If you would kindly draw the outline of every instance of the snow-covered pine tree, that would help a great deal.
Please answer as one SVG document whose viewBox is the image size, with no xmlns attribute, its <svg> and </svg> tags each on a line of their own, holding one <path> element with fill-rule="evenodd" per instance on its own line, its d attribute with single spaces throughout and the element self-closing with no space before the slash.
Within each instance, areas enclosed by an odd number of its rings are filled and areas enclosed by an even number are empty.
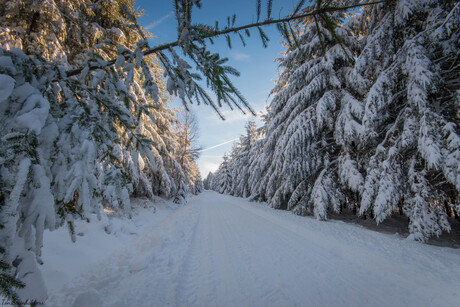
<svg viewBox="0 0 460 307">
<path fill-rule="evenodd" d="M 366 34 L 363 40 L 364 46 L 355 66 L 355 72 L 366 80 L 364 107 L 362 121 L 366 133 L 362 141 L 363 150 L 369 157 L 361 203 L 360 213 L 373 212 L 377 221 L 382 221 L 396 209 L 399 203 L 403 204 L 404 212 L 410 219 L 409 230 L 413 239 L 423 241 L 450 228 L 443 202 L 457 204 L 460 187 L 460 146 L 458 108 L 459 75 L 460 65 L 458 54 L 460 38 L 459 25 L 460 5 L 452 1 L 430 1 L 400 0 L 374 6 L 365 9 L 361 18 L 363 30 Z"/>
<path fill-rule="evenodd" d="M 219 192 L 219 184 L 218 186 L 219 178 L 219 171 L 221 168 L 222 162 L 219 166 L 219 167 L 213 174 L 212 180 L 210 182 L 210 189 L 214 191 Z"/>
<path fill-rule="evenodd" d="M 259 137 L 261 138 L 257 139 L 251 148 L 251 150 L 249 153 L 249 161 L 248 174 L 249 172 L 248 185 L 249 190 L 247 196 L 250 197 L 250 200 L 263 200 L 260 194 L 261 186 L 260 186 L 263 175 L 261 168 L 263 154 L 263 150 L 265 142 L 265 138 Z"/>
<path fill-rule="evenodd" d="M 232 149 L 229 155 L 228 156 L 227 166 L 230 171 L 230 178 L 232 178 L 231 183 L 224 193 L 232 195 L 235 195 L 236 186 L 238 183 L 236 179 L 237 178 L 240 171 L 237 167 L 238 167 L 239 158 L 241 150 L 241 138 L 240 136 L 240 140 L 233 143 Z"/>
<path fill-rule="evenodd" d="M 50 104 L 37 88 L 41 87 L 38 75 L 42 75 L 41 80 L 49 76 L 36 68 L 46 63 L 38 59 L 32 60 L 18 50 L 13 53 L 0 50 L 0 94 L 1 106 L 0 117 L 2 124 L 0 131 L 2 137 L 0 147 L 0 172 L 2 179 L 0 191 L 4 198 L 4 203 L 0 209 L 0 223 L 4 226 L 0 230 L 0 240 L 5 251 L 2 255 L 2 261 L 10 265 L 15 261 L 14 275 L 27 285 L 31 282 L 36 282 L 43 286 L 41 276 L 37 270 L 36 262 L 41 262 L 40 257 L 44 229 L 53 230 L 56 226 L 55 198 L 51 189 L 52 176 L 50 158 L 54 140 L 56 136 L 57 125 L 53 118 L 49 118 Z M 46 290 L 41 286 L 34 286 L 37 292 L 33 297 L 23 295 L 29 291 L 28 287 L 18 290 L 18 298 L 22 301 L 29 299 L 39 301 L 46 299 Z M 16 250 L 11 250 L 14 244 Z"/>
<path fill-rule="evenodd" d="M 148 46 L 136 22 L 137 13 L 133 10 L 134 0 L 89 2 L 56 0 L 43 3 L 39 1 L 6 1 L 0 10 L 2 31 L 0 38 L 4 50 L 0 51 L 1 144 L 0 148 L 1 174 L 3 181 L 0 192 L 5 198 L 5 205 L 0 208 L 3 227 L 0 232 L 5 251 L 2 255 L 2 262 L 10 266 L 14 259 L 16 265 L 12 273 L 28 285 L 34 285 L 18 291 L 19 299 L 42 301 L 46 300 L 46 292 L 35 262 L 41 263 L 40 257 L 44 230 L 67 224 L 74 240 L 73 223 L 74 218 L 86 218 L 91 214 L 103 214 L 101 203 L 130 213 L 130 195 L 134 189 L 145 195 L 163 194 L 169 197 L 184 197 L 187 191 L 184 172 L 173 156 L 177 143 L 172 132 L 171 119 L 175 115 L 165 107 L 166 99 L 162 92 L 162 78 L 154 59 L 145 57 L 143 52 Z M 81 73 L 70 78 L 65 74 L 76 65 L 84 65 Z M 105 65 L 112 57 L 117 59 L 112 67 Z M 23 242 L 12 251 L 13 243 L 18 240 Z"/>
<path fill-rule="evenodd" d="M 250 197 L 253 185 L 252 180 L 256 180 L 254 174 L 260 178 L 260 172 L 251 172 L 251 168 L 256 169 L 256 161 L 250 158 L 260 157 L 260 152 L 264 143 L 258 140 L 262 137 L 264 129 L 262 127 L 257 130 L 255 120 L 251 119 L 245 125 L 246 133 L 240 136 L 239 142 L 235 142 L 230 155 L 224 156 L 224 160 L 218 169 L 215 173 L 209 173 L 205 181 L 205 185 L 209 186 L 213 189 L 220 192 L 240 197 Z"/>
<path fill-rule="evenodd" d="M 246 133 L 240 137 L 240 143 L 238 151 L 233 159 L 233 163 L 232 167 L 233 171 L 232 177 L 234 178 L 233 183 L 231 194 L 236 196 L 243 197 L 248 197 L 250 188 L 248 184 L 249 176 L 249 155 L 253 145 L 257 138 L 257 133 L 256 124 L 254 120 L 249 120 L 245 126 Z"/>
<path fill-rule="evenodd" d="M 221 172 L 230 171 L 231 185 L 226 187 L 221 193 L 227 193 L 231 195 L 242 197 L 248 197 L 250 194 L 249 178 L 250 174 L 249 170 L 250 164 L 250 154 L 253 146 L 259 136 L 256 126 L 255 120 L 249 120 L 245 127 L 246 131 L 245 135 L 241 135 L 239 142 L 234 143 L 232 150 L 229 156 L 225 157 L 225 167 L 219 168 L 215 174 L 211 174 L 210 180 L 214 176 L 217 178 L 229 178 Z"/>
<path fill-rule="evenodd" d="M 262 180 L 263 176 L 262 168 L 265 163 L 264 158 L 263 152 L 266 140 L 265 137 L 265 130 L 270 109 L 267 105 L 265 112 L 261 113 L 261 118 L 263 123 L 262 126 L 257 129 L 256 134 L 257 132 L 256 140 L 252 146 L 249 155 L 249 170 L 248 168 L 249 176 L 248 180 L 249 194 L 248 196 L 251 201 L 264 201 L 264 189 L 261 185 Z"/>
<path fill-rule="evenodd" d="M 1 254 L 0 263 L 0 291 L 1 295 L 9 304 L 16 305 L 20 305 L 21 301 L 15 291 L 17 289 L 22 289 L 25 285 L 21 281 L 16 278 L 12 265 L 3 258 L 3 254 L 5 254 L 6 250 L 4 243 L 0 243 L 0 256 Z M 5 204 L 5 199 L 4 194 L 0 193 L 0 210 Z M 0 217 L 0 230 L 4 228 L 3 221 L 4 223 L 5 219 Z M 3 184 L 1 176 L 0 178 L 0 184 Z"/>
<path fill-rule="evenodd" d="M 209 172 L 207 176 L 203 182 L 203 188 L 206 190 L 212 190 L 213 188 L 213 182 L 214 174 L 211 172 Z"/>
<path fill-rule="evenodd" d="M 189 180 L 190 191 L 193 195 L 197 195 L 197 194 L 202 192 L 204 188 L 202 179 L 201 174 L 199 170 L 198 165 L 194 160 L 190 165 L 189 174 L 188 176 Z"/>
<path fill-rule="evenodd" d="M 197 144 L 198 138 L 198 123 L 195 114 L 190 110 L 181 107 L 176 113 L 177 120 L 175 130 L 176 137 L 179 147 L 175 156 L 185 173 L 187 178 L 186 179 L 187 185 L 191 193 L 196 195 L 198 193 L 202 190 L 202 184 L 201 177 L 196 161 L 199 156 L 200 149 Z"/>
<path fill-rule="evenodd" d="M 233 179 L 231 175 L 232 172 L 230 162 L 230 157 L 224 154 L 223 161 L 220 166 L 216 173 L 215 179 L 213 180 L 214 182 L 214 190 L 222 194 L 228 194 L 231 192 L 232 182 L 233 184 Z"/>
<path fill-rule="evenodd" d="M 271 207 L 282 209 L 295 210 L 298 214 L 314 213 L 318 219 L 326 219 L 329 207 L 338 212 L 343 196 L 339 188 L 337 172 L 340 148 L 334 138 L 334 130 L 337 117 L 342 108 L 342 102 L 347 94 L 344 88 L 346 73 L 352 65 L 357 38 L 347 28 L 339 26 L 347 16 L 344 12 L 335 12 L 326 16 L 321 16 L 314 22 L 304 19 L 295 25 L 299 37 L 295 39 L 285 36 L 292 43 L 288 45 L 285 57 L 279 60 L 283 69 L 276 87 L 273 91 L 275 95 L 271 103 L 266 130 L 266 139 L 263 156 L 269 162 L 262 166 L 264 177 L 261 184 L 265 189 L 265 197 Z M 334 5 L 344 5 L 354 3 L 354 1 L 335 1 Z M 317 4 L 303 9 L 307 11 L 314 9 Z"/>
</svg>

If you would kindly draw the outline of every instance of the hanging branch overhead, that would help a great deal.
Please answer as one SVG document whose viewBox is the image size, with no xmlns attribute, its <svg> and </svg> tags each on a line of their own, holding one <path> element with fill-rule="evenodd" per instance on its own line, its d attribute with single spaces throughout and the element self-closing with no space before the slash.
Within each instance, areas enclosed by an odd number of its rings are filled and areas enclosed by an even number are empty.
<svg viewBox="0 0 460 307">
<path fill-rule="evenodd" d="M 273 24 L 282 24 L 291 21 L 333 12 L 337 11 L 348 10 L 359 7 L 389 2 L 390 0 L 375 1 L 340 7 L 326 6 L 318 8 L 310 12 L 299 14 L 299 11 L 305 1 L 301 0 L 298 4 L 293 14 L 283 18 L 275 19 L 268 19 L 264 21 L 257 22 L 237 27 L 228 27 L 219 31 L 217 21 L 214 28 L 213 27 L 191 26 L 195 29 L 200 31 L 201 36 L 194 39 L 197 40 L 211 39 L 218 36 L 227 35 L 231 33 L 237 33 L 241 31 L 245 31 L 246 35 L 250 37 L 249 29 L 262 27 Z M 178 39 L 177 41 L 165 44 L 149 49 L 144 52 L 144 56 L 157 53 L 161 51 L 167 50 L 170 48 L 180 46 L 180 42 Z M 116 60 L 111 60 L 101 65 L 94 65 L 90 67 L 90 70 L 98 69 L 113 65 Z M 79 68 L 67 71 L 66 74 L 68 77 L 77 75 L 81 73 L 84 67 Z"/>
</svg>

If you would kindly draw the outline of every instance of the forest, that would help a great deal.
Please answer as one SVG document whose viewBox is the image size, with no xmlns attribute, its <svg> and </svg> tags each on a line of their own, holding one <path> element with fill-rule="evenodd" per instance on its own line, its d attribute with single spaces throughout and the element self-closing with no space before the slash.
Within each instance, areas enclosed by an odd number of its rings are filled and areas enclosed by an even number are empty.
<svg viewBox="0 0 460 307">
<path fill-rule="evenodd" d="M 290 211 L 298 215 L 311 215 L 320 220 L 346 212 L 380 223 L 396 214 L 407 216 L 409 239 L 422 242 L 451 230 L 452 223 L 459 223 L 460 207 L 460 5 L 454 0 L 384 0 L 380 1 L 336 0 L 297 1 L 293 10 L 283 17 L 272 13 L 272 0 L 255 2 L 254 22 L 239 26 L 233 14 L 226 23 L 211 25 L 195 24 L 191 12 L 204 6 L 200 0 L 172 0 L 171 4 L 177 23 L 177 41 L 152 46 L 150 40 L 155 36 L 137 22 L 143 13 L 133 0 L 0 0 L 0 224 L 0 288 L 2 299 L 13 305 L 38 304 L 47 298 L 40 272 L 45 233 L 66 227 L 71 241 L 77 241 L 76 223 L 108 219 L 109 212 L 133 218 L 132 199 L 162 199 L 184 206 L 204 189 L 265 203 L 272 208 Z M 233 82 L 240 73 L 209 46 L 218 37 L 225 39 L 229 45 L 256 38 L 266 45 L 269 39 L 263 28 L 268 25 L 276 25 L 283 38 L 284 53 L 278 59 L 280 72 L 261 126 L 252 120 L 247 123 L 245 132 L 217 169 L 203 180 L 197 164 L 200 149 L 196 142 L 196 126 L 189 106 L 211 107 L 220 118 L 224 107 L 255 115 L 253 108 Z M 182 100 L 182 108 L 171 107 L 174 99 Z"/>
<path fill-rule="evenodd" d="M 329 25 L 301 20 L 295 24 L 297 37 L 292 46 L 287 43 L 284 57 L 279 59 L 282 70 L 262 126 L 257 128 L 254 121 L 247 122 L 246 131 L 215 173 L 210 173 L 205 180 L 205 188 L 228 194 L 266 202 L 273 208 L 293 211 L 300 215 L 313 215 L 320 220 L 326 220 L 330 212 L 340 213 L 346 208 L 361 216 L 375 219 L 377 225 L 395 212 L 408 217 L 410 238 L 423 242 L 450 229 L 449 217 L 455 217 L 458 221 L 460 181 L 459 95 L 460 75 L 458 23 L 458 4 L 450 1 L 397 1 L 390 4 L 382 4 L 364 7 L 361 14 L 348 14 L 340 10 L 330 15 L 331 20 L 337 27 L 330 31 Z"/>
</svg>

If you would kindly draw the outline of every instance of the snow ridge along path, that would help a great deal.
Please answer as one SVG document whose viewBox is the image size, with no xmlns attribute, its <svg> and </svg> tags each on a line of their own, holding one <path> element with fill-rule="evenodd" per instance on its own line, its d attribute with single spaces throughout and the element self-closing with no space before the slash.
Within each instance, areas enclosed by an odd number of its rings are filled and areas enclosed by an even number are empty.
<svg viewBox="0 0 460 307">
<path fill-rule="evenodd" d="M 179 209 L 153 228 L 151 232 L 139 238 L 50 295 L 47 306 L 98 305 L 103 301 L 103 306 L 456 306 L 460 300 L 460 251 L 421 244 L 403 239 L 398 236 L 373 232 L 355 225 L 351 225 L 336 221 L 322 222 L 271 209 L 262 204 L 250 203 L 246 200 L 206 191 L 191 200 L 189 204 Z"/>
</svg>

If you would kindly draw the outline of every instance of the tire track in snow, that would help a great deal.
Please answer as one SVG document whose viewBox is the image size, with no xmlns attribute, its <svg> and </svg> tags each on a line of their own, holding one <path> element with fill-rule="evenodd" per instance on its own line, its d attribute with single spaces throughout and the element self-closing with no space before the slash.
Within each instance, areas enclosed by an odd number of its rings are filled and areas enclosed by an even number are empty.
<svg viewBox="0 0 460 307">
<path fill-rule="evenodd" d="M 344 304 L 352 299 L 356 302 L 364 305 L 372 302 L 372 306 L 388 306 L 388 296 L 378 295 L 385 289 L 394 296 L 400 297 L 400 306 L 411 305 L 430 306 L 434 294 L 438 300 L 443 296 L 432 288 L 432 280 L 425 278 L 425 269 L 413 270 L 413 265 L 405 266 L 396 266 L 393 258 L 382 257 L 380 250 L 388 246 L 388 240 L 392 249 L 389 253 L 402 249 L 409 249 L 409 244 L 417 244 L 416 247 L 427 247 L 417 243 L 402 241 L 396 238 L 348 225 L 335 225 L 291 215 L 290 213 L 277 211 L 265 207 L 262 209 L 234 197 L 224 196 L 233 200 L 233 205 L 242 209 L 259 220 L 265 220 L 266 225 L 273 224 L 270 228 L 270 234 L 278 234 L 284 242 L 289 242 L 288 249 L 291 255 L 297 254 L 293 259 L 303 259 L 309 264 L 310 272 L 310 277 L 318 281 L 311 289 L 305 289 L 307 292 L 317 288 L 317 296 L 322 297 L 313 304 L 330 305 L 331 297 L 335 299 L 334 304 Z M 432 295 L 430 300 L 413 294 L 419 287 L 427 289 Z M 377 251 L 369 248 L 369 241 L 363 240 L 362 235 L 376 237 Z M 344 233 L 338 233 L 332 238 L 331 231 L 333 227 L 339 228 Z M 290 220 L 296 219 L 306 224 L 286 223 L 288 216 Z M 334 284 L 336 288 L 333 296 L 323 289 L 331 288 Z M 316 227 L 311 225 L 315 223 L 322 228 L 327 228 L 326 236 Z M 356 240 L 360 243 L 355 245 L 355 237 L 347 237 L 342 234 L 357 233 Z M 324 275 L 332 278 L 329 283 L 324 282 Z M 279 267 L 278 271 L 283 271 L 287 268 Z M 450 292 L 455 296 L 459 296 L 457 293 Z M 446 275 L 438 277 L 446 279 Z M 313 258 L 312 253 L 317 253 Z M 336 263 L 330 261 L 335 259 Z M 318 268 L 324 270 L 319 272 Z"/>
<path fill-rule="evenodd" d="M 371 288 L 368 283 L 374 283 L 373 279 L 368 279 L 372 274 L 375 279 L 375 272 L 369 271 L 365 263 L 360 263 L 349 258 L 337 247 L 320 245 L 314 237 L 306 236 L 302 231 L 298 232 L 279 223 L 277 215 L 269 216 L 261 215 L 252 208 L 236 204 L 253 218 L 264 222 L 260 224 L 270 227 L 270 234 L 277 237 L 272 244 L 275 251 L 289 251 L 281 254 L 278 263 L 279 271 L 287 273 L 291 276 L 302 276 L 309 277 L 303 281 L 309 286 L 302 289 L 295 282 L 290 284 L 292 294 L 294 288 L 298 288 L 298 297 L 297 304 L 304 305 L 309 298 L 304 296 L 305 291 L 311 291 L 317 289 L 315 299 L 308 302 L 307 305 L 316 305 L 345 304 L 348 297 L 356 297 L 356 301 L 362 300 L 363 305 L 373 300 L 373 306 L 388 306 L 385 298 L 374 297 L 372 293 L 367 293 L 362 289 Z M 341 293 L 336 291 L 333 296 L 323 290 L 334 285 L 347 285 L 346 296 L 340 297 Z M 381 276 L 377 276 L 379 283 L 376 287 L 385 283 L 387 287 L 395 288 L 393 284 L 395 280 L 387 280 Z M 325 276 L 334 276 L 334 279 L 329 281 L 324 279 Z M 322 255 L 322 257 L 313 257 L 312 253 Z M 411 291 L 402 287 L 402 291 Z M 333 302 L 327 304 L 323 302 L 330 302 L 333 297 Z"/>
<path fill-rule="evenodd" d="M 216 290 L 216 286 L 218 283 L 217 278 L 215 272 L 215 267 L 218 265 L 215 260 L 213 252 L 214 248 L 212 237 L 212 235 L 214 232 L 211 226 L 210 222 L 212 218 L 209 213 L 209 211 L 204 211 L 203 217 L 200 229 L 200 233 L 202 238 L 202 246 L 198 246 L 197 252 L 203 251 L 202 257 L 200 257 L 202 266 L 207 278 L 203 280 L 202 286 L 201 293 L 203 293 L 202 305 L 209 306 L 217 305 Z"/>
<path fill-rule="evenodd" d="M 199 250 L 202 248 L 202 238 L 198 237 L 203 233 L 199 230 L 201 227 L 202 208 L 200 206 L 200 212 L 197 221 L 197 223 L 193 230 L 193 235 L 184 260 L 178 273 L 179 282 L 176 288 L 175 300 L 177 306 L 192 306 L 198 304 L 198 296 L 200 288 L 200 283 L 203 282 L 203 278 L 208 278 L 204 274 L 200 274 L 201 265 L 200 254 Z"/>
<path fill-rule="evenodd" d="M 177 278 L 178 264 L 186 251 L 189 233 L 191 237 L 193 227 L 197 225 L 198 208 L 194 206 L 186 206 L 177 210 L 166 220 L 152 227 L 151 231 L 136 239 L 126 247 L 114 253 L 103 261 L 83 272 L 68 284 L 64 286 L 59 293 L 54 293 L 47 301 L 47 306 L 72 306 L 75 297 L 79 294 L 94 290 L 98 292 L 105 305 L 117 304 L 121 306 L 161 306 L 170 305 L 174 297 L 174 287 Z"/>
<path fill-rule="evenodd" d="M 269 287 L 270 279 L 263 273 L 267 268 L 261 267 L 257 258 L 262 256 L 256 251 L 257 244 L 251 243 L 247 240 L 241 240 L 242 237 L 260 230 L 259 224 L 248 224 L 251 229 L 238 229 L 234 223 L 230 223 L 228 219 L 222 219 L 222 225 L 226 230 L 227 234 L 232 234 L 227 240 L 228 244 L 232 246 L 233 256 L 237 260 L 235 270 L 249 273 L 249 282 L 245 283 L 256 287 L 256 289 L 250 288 L 248 297 L 249 305 L 254 306 L 268 306 L 272 305 L 283 306 L 293 306 L 293 301 L 289 299 L 282 287 Z M 266 253 L 265 255 L 271 258 L 271 265 L 276 265 L 276 261 L 272 254 Z"/>
<path fill-rule="evenodd" d="M 456 251 L 407 242 L 391 236 L 333 222 L 325 223 L 270 209 L 241 199 L 210 192 L 205 192 L 170 216 L 167 220 L 153 228 L 151 234 L 144 235 L 121 251 L 109 258 L 101 265 L 82 275 L 60 293 L 50 306 L 71 306 L 76 295 L 89 289 L 98 289 L 105 306 L 190 306 L 306 306 L 367 305 L 378 306 L 391 305 L 404 306 L 455 305 L 460 297 L 458 289 L 460 266 L 457 261 L 460 254 Z"/>
</svg>

